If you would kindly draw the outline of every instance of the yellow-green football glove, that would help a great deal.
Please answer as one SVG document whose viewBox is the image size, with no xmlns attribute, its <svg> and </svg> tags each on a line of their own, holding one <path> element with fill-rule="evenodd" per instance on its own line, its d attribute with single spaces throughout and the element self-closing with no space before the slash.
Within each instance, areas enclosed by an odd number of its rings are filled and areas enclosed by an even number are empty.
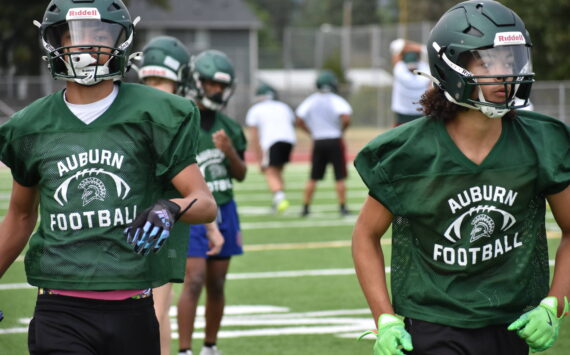
<svg viewBox="0 0 570 355">
<path fill-rule="evenodd" d="M 376 341 L 373 348 L 373 355 L 404 355 L 401 349 L 408 351 L 413 350 L 411 335 L 405 330 L 405 326 L 402 320 L 391 314 L 385 314 L 380 315 L 378 322 L 378 330 L 374 331 L 370 330 L 362 334 L 359 338 L 360 339 L 369 334 L 376 334 Z"/>
<path fill-rule="evenodd" d="M 529 345 L 531 352 L 538 352 L 543 351 L 551 347 L 558 337 L 559 329 L 559 322 L 568 312 L 568 300 L 564 296 L 564 309 L 561 317 L 557 317 L 558 299 L 552 296 L 544 298 L 536 308 L 523 314 L 516 321 L 509 325 L 508 330 L 517 330 L 517 334 Z"/>
</svg>

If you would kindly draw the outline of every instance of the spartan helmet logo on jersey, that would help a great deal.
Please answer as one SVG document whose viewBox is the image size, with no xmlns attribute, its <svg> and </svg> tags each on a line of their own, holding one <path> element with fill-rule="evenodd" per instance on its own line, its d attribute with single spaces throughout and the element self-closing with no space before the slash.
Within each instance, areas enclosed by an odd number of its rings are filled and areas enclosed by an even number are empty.
<svg viewBox="0 0 570 355">
<path fill-rule="evenodd" d="M 223 52 L 216 50 L 207 50 L 192 58 L 190 68 L 191 73 L 189 83 L 190 90 L 189 95 L 192 99 L 198 102 L 208 109 L 216 111 L 223 109 L 233 94 L 235 82 L 234 68 L 232 62 Z M 207 93 L 204 84 L 206 81 L 221 84 L 223 89 L 215 93 Z"/>
<path fill-rule="evenodd" d="M 173 81 L 177 84 L 175 93 L 181 96 L 185 96 L 188 88 L 189 66 L 190 57 L 187 48 L 182 42 L 175 38 L 170 36 L 161 36 L 153 39 L 143 48 L 142 62 L 138 70 L 139 79 L 142 81 L 146 78 L 153 77 L 168 79 Z"/>
<path fill-rule="evenodd" d="M 68 192 L 70 185 L 73 181 L 77 181 L 85 176 L 88 176 L 80 182 L 85 185 L 78 187 L 84 189 L 84 193 L 82 196 L 84 206 L 95 199 L 104 198 L 107 196 L 107 191 L 101 180 L 92 176 L 95 175 L 107 176 L 111 178 L 114 184 L 117 197 L 123 200 L 127 197 L 131 189 L 129 185 L 120 177 L 114 173 L 98 168 L 91 168 L 78 171 L 66 179 L 59 185 L 54 194 L 54 198 L 59 205 L 63 206 L 68 203 Z M 92 199 L 88 201 L 92 196 L 97 196 Z"/>
<path fill-rule="evenodd" d="M 48 5 L 41 22 L 34 21 L 35 26 L 39 26 L 42 48 L 46 55 L 44 58 L 47 62 L 52 75 L 56 79 L 73 81 L 86 86 L 94 85 L 104 80 L 117 80 L 122 78 L 134 55 L 129 55 L 133 40 L 134 28 L 139 19 L 131 20 L 128 10 L 121 0 L 52 0 Z"/>
<path fill-rule="evenodd" d="M 484 214 L 479 214 L 472 220 L 471 224 L 473 228 L 470 234 L 471 238 L 470 239 L 470 243 L 474 242 L 483 237 L 490 238 L 495 228 L 495 224 L 492 218 Z"/>
<path fill-rule="evenodd" d="M 445 13 L 431 31 L 427 45 L 430 69 L 430 73 L 417 73 L 428 77 L 444 92 L 447 99 L 456 104 L 480 111 L 490 118 L 500 118 L 510 110 L 527 106 L 534 77 L 531 61 L 531 40 L 523 22 L 513 11 L 496 1 L 483 0 L 479 1 L 468 1 L 457 4 Z M 505 94 L 504 102 L 491 102 L 484 97 L 481 85 L 503 85 Z M 482 67 L 477 76 L 467 69 L 467 65 L 475 62 Z"/>
<path fill-rule="evenodd" d="M 107 194 L 105 186 L 101 180 L 97 178 L 93 177 L 88 177 L 80 182 L 77 188 L 83 190 L 82 196 L 83 206 L 87 205 L 91 202 L 95 200 L 104 201 Z"/>
<path fill-rule="evenodd" d="M 482 237 L 489 236 L 490 238 L 497 227 L 501 232 L 505 232 L 513 226 L 516 222 L 515 217 L 508 212 L 494 206 L 480 205 L 471 208 L 456 218 L 446 230 L 443 236 L 448 240 L 455 243 L 462 239 L 464 234 L 471 228 L 470 235 L 470 242 L 474 242 Z"/>
</svg>

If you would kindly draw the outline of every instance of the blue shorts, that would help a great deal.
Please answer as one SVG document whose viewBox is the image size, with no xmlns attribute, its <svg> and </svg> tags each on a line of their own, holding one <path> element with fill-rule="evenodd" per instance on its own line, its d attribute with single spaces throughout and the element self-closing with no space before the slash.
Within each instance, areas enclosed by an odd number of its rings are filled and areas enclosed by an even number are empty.
<svg viewBox="0 0 570 355">
<path fill-rule="evenodd" d="M 220 253 L 211 257 L 230 257 L 234 255 L 238 255 L 243 254 L 242 240 L 236 203 L 233 200 L 218 207 L 217 224 L 220 231 L 224 238 L 224 244 Z M 206 254 L 208 250 L 208 241 L 206 233 L 206 227 L 203 225 L 191 225 L 187 257 L 208 257 Z"/>
</svg>

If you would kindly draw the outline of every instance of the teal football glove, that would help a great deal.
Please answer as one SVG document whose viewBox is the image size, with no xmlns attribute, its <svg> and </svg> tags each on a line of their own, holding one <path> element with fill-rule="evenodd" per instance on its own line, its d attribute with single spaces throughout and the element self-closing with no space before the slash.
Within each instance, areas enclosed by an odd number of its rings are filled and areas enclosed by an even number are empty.
<svg viewBox="0 0 570 355">
<path fill-rule="evenodd" d="M 543 351 L 551 347 L 558 337 L 559 329 L 559 322 L 568 312 L 568 300 L 564 296 L 564 309 L 561 317 L 557 317 L 557 310 L 558 302 L 557 297 L 545 297 L 536 308 L 523 314 L 516 321 L 509 325 L 508 330 L 517 330 L 517 334 L 529 345 L 531 352 L 538 352 Z"/>
<path fill-rule="evenodd" d="M 405 326 L 402 320 L 391 314 L 381 314 L 378 320 L 378 330 L 376 331 L 371 330 L 364 333 L 358 338 L 360 339 L 369 334 L 375 334 L 377 338 L 373 350 L 373 355 L 405 355 L 401 350 L 402 349 L 409 351 L 413 350 L 411 335 L 405 330 Z"/>
</svg>

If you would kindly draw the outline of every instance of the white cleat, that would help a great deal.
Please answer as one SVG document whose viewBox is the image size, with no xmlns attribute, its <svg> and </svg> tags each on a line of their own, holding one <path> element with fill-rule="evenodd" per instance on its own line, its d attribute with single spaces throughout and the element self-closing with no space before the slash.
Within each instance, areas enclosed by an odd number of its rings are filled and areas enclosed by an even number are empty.
<svg viewBox="0 0 570 355">
<path fill-rule="evenodd" d="M 203 346 L 201 350 L 200 355 L 221 355 L 222 353 L 216 346 L 210 347 Z"/>
</svg>

